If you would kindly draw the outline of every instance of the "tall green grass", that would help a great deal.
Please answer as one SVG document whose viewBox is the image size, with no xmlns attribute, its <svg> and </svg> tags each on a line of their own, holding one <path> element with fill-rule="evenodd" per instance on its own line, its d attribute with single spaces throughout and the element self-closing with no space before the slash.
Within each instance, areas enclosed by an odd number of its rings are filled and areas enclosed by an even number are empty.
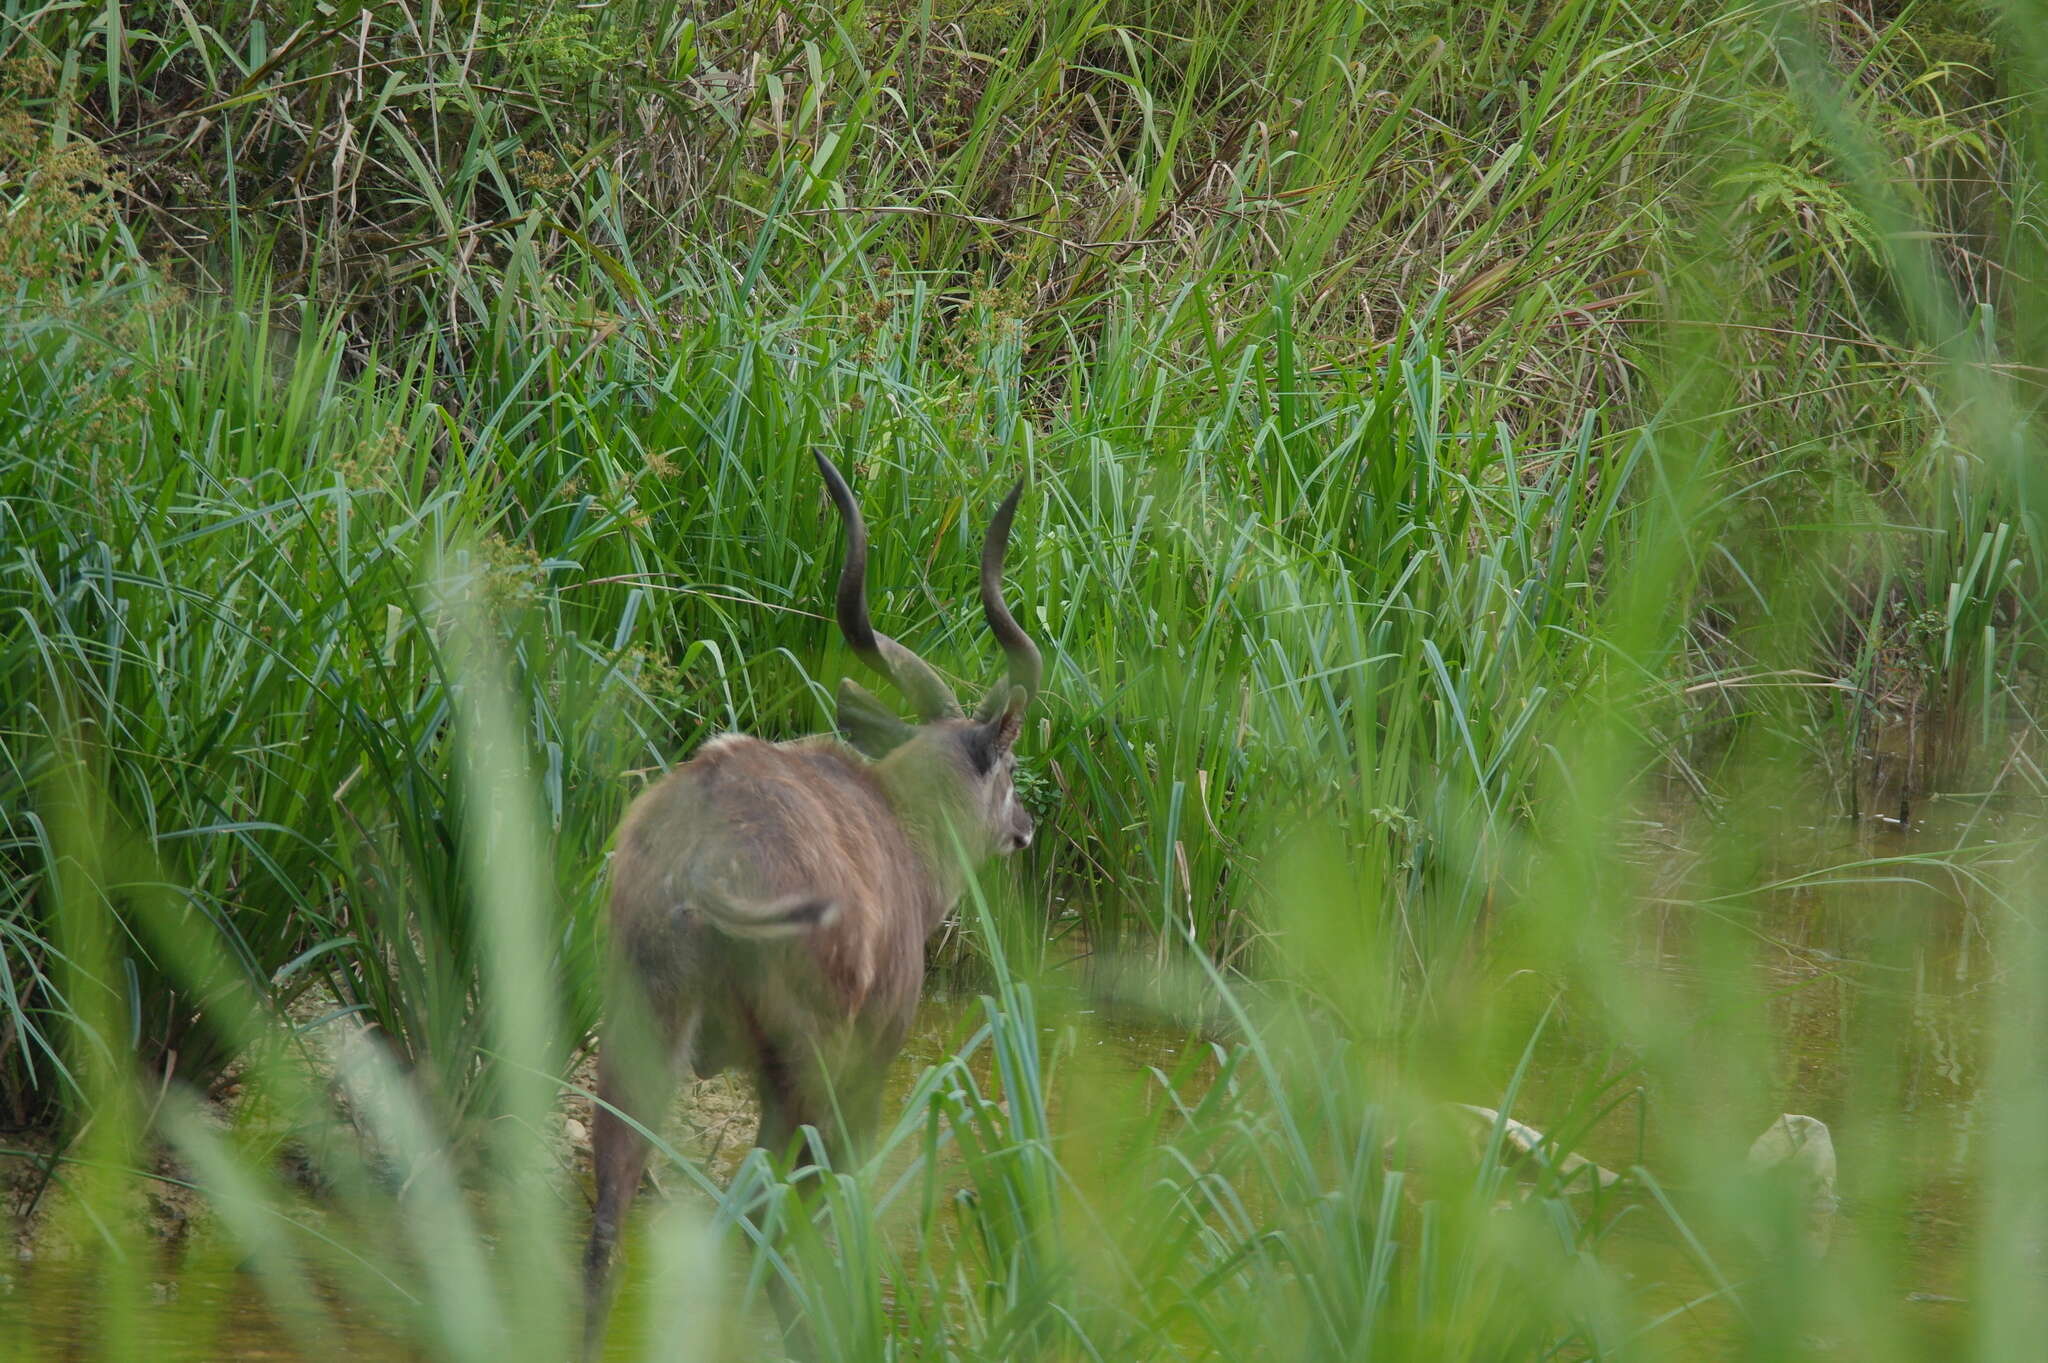
<svg viewBox="0 0 2048 1363">
<path fill-rule="evenodd" d="M 869 1168 L 783 1175 L 755 1157 L 722 1193 L 672 1147 L 674 1198 L 631 1252 L 615 1356 L 759 1356 L 764 1285 L 787 1276 L 827 1357 L 1788 1357 L 1823 1335 L 1856 1357 L 2007 1356 L 2039 1326 L 2031 1031 L 2041 1006 L 2035 858 L 2034 123 L 2028 17 L 1706 7 L 1291 4 L 276 8 L 4 6 L 0 280 L 0 1126 L 44 1132 L 21 1156 L 49 1254 L 0 1290 L 0 1339 L 25 1356 L 213 1356 L 251 1326 L 201 1300 L 152 1306 L 152 1282 L 249 1282 L 298 1351 L 564 1356 L 580 1209 L 553 1106 L 596 1012 L 593 940 L 609 831 L 638 785 L 713 730 L 817 731 L 843 658 L 823 617 L 833 525 L 810 468 L 821 446 L 854 476 L 875 537 L 871 574 L 884 626 L 969 681 L 992 665 L 970 587 L 981 518 L 1020 467 L 1035 475 L 1011 576 L 1053 670 L 1024 749 L 1044 836 L 934 948 L 948 988 L 984 997 L 913 1083 Z M 1851 1229 L 1820 1262 L 1801 1250 L 1802 1198 L 1740 1167 L 1755 1132 L 1815 1089 L 1843 1147 Z M 1965 789 L 1976 803 L 1941 842 L 1815 852 L 1810 826 Z M 1984 1075 L 1958 1213 L 1897 1093 Z M 197 1185 L 211 1217 L 161 1277 L 132 1203 L 151 1176 Z M 1797 1073 L 1786 1011 L 1836 993 L 1834 1074 Z M 1445 1102 L 1512 1108 L 1557 1138 L 1527 1160 L 1494 1128 L 1472 1146 Z M 1186 1043 L 1154 1072 L 1104 1057 L 1133 1018 Z M 1631 1177 L 1597 1194 L 1565 1167 L 1580 1150 Z M 1959 1221 L 1946 1253 L 1898 1229 L 1908 1216 Z M 1953 1005 L 1929 975 L 1951 967 L 1998 1006 Z"/>
</svg>

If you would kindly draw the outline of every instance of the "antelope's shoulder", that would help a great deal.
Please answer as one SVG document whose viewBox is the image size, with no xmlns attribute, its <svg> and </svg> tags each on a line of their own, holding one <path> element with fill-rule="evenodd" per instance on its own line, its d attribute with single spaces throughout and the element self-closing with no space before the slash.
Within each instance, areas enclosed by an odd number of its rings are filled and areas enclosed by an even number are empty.
<svg viewBox="0 0 2048 1363">
<path fill-rule="evenodd" d="M 773 742 L 737 732 L 714 736 L 662 780 L 671 793 L 664 803 L 699 819 L 796 822 L 812 826 L 847 817 L 877 817 L 887 803 L 870 761 L 829 734 Z"/>
<path fill-rule="evenodd" d="M 866 759 L 849 745 L 833 734 L 811 734 L 783 740 L 769 740 L 739 731 L 727 731 L 713 735 L 698 746 L 683 765 L 693 765 L 699 762 L 732 759 L 762 758 L 770 753 L 814 760 L 819 758 L 845 760 L 865 765 Z"/>
<path fill-rule="evenodd" d="M 769 746 L 753 736 L 739 731 L 727 731 L 715 734 L 701 743 L 688 759 L 689 763 L 716 759 L 739 752 L 743 752 L 750 746 Z"/>
<path fill-rule="evenodd" d="M 666 834 L 683 825 L 699 823 L 722 803 L 721 792 L 772 777 L 778 765 L 777 746 L 740 732 L 724 732 L 707 739 L 684 759 L 670 766 L 631 801 L 622 820 L 618 840 L 623 849 L 644 839 L 649 829 L 658 829 Z"/>
<path fill-rule="evenodd" d="M 701 744 L 686 761 L 670 772 L 688 777 L 734 779 L 770 779 L 832 773 L 859 778 L 872 764 L 854 749 L 833 735 L 812 735 L 773 741 L 738 732 L 719 733 Z"/>
</svg>

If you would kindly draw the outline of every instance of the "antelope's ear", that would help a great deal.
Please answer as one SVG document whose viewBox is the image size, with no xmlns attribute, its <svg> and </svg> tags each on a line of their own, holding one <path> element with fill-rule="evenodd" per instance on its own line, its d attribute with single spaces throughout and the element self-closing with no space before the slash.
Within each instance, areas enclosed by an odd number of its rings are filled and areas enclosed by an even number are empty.
<svg viewBox="0 0 2048 1363">
<path fill-rule="evenodd" d="M 1029 693 L 1024 687 L 1003 682 L 993 689 L 977 709 L 975 716 L 981 748 L 993 757 L 1009 750 L 1014 744 L 1020 732 L 1023 714 L 1029 700 Z"/>
<path fill-rule="evenodd" d="M 976 723 L 989 726 L 1008 713 L 1014 713 L 1021 721 L 1021 715 L 1030 698 L 1029 692 L 1022 687 L 1007 681 L 996 683 L 977 707 L 974 716 Z"/>
<path fill-rule="evenodd" d="M 916 727 L 901 719 L 871 693 L 850 679 L 840 681 L 836 697 L 836 729 L 858 751 L 870 759 L 878 760 L 910 738 Z"/>
</svg>

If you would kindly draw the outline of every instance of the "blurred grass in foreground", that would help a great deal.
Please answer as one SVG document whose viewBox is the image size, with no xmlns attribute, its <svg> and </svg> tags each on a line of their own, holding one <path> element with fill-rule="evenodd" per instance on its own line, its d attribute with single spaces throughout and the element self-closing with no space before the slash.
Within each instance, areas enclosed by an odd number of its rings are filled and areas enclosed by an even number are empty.
<svg viewBox="0 0 2048 1363">
<path fill-rule="evenodd" d="M 877 613 L 930 657 L 980 656 L 966 566 L 976 517 L 1020 464 L 1037 480 L 1011 561 L 1056 671 L 1028 749 L 1045 835 L 937 949 L 981 1003 L 912 1086 L 873 1169 L 829 1176 L 816 1233 L 764 1163 L 647 1215 L 616 1354 L 759 1357 L 763 1280 L 789 1270 L 830 1357 L 1247 1357 L 2023 1356 L 2043 1326 L 2044 951 L 2038 925 L 2038 115 L 2040 15 L 2015 7 L 1975 73 L 1930 55 L 1926 28 L 1786 9 L 1297 5 L 987 9 L 290 11 L 229 25 L 149 6 L 6 11 L 0 403 L 0 1124 L 56 1130 L 19 1161 L 45 1254 L 0 1285 L 8 1357 L 209 1357 L 250 1344 L 249 1297 L 304 1356 L 566 1357 L 582 1214 L 553 1098 L 594 1013 L 592 928 L 607 836 L 634 782 L 720 726 L 786 735 L 825 725 L 827 516 L 807 467 L 819 444 L 855 474 L 876 535 Z M 1749 1140 L 1812 1092 L 1843 1151 L 1844 1217 L 1828 1257 L 1807 1254 L 1805 1194 L 1748 1173 Z M 137 1217 L 163 1138 L 211 1211 L 166 1243 Z M 1533 1165 L 1448 1115 L 1447 1101 L 1507 1108 L 1558 1139 Z M 1921 838 L 1840 850 L 1814 827 L 1902 810 Z M 1840 997 L 1820 1073 L 1784 1017 L 1821 990 Z M 1156 1074 L 1104 1057 L 1128 1028 L 1185 1040 Z M 1596 1196 L 1562 1168 L 1577 1149 L 1633 1180 Z"/>
</svg>

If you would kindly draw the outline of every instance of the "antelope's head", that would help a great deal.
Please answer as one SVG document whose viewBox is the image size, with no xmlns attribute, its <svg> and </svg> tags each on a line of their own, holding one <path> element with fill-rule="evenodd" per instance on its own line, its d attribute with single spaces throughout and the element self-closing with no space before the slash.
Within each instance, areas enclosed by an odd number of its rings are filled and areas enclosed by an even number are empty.
<svg viewBox="0 0 2048 1363">
<path fill-rule="evenodd" d="M 886 767 L 898 788 L 911 793 L 928 811 L 948 818 L 970 854 L 977 858 L 1020 851 L 1033 839 L 1033 821 L 1016 796 L 1014 747 L 1026 707 L 1039 688 L 1044 667 L 1037 647 L 1011 614 L 1002 597 L 1002 570 L 1010 529 L 1025 481 L 1021 478 L 998 507 L 983 543 L 979 592 L 987 625 L 1008 660 L 1007 677 L 992 688 L 971 716 L 963 711 L 953 691 L 924 660 L 889 636 L 876 632 L 869 621 L 865 590 L 867 539 L 859 508 L 837 467 L 820 452 L 816 460 L 846 530 L 846 551 L 836 592 L 836 617 L 847 644 L 860 660 L 900 691 L 918 717 L 908 723 L 857 682 L 842 680 L 837 695 L 837 728 L 857 750 Z"/>
</svg>

